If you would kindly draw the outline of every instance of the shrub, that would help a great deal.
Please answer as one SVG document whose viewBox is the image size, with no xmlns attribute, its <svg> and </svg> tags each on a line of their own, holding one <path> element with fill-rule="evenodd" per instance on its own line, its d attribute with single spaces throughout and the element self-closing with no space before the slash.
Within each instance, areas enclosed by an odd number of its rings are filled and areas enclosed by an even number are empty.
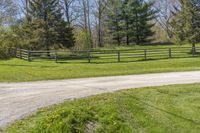
<svg viewBox="0 0 200 133">
<path fill-rule="evenodd" d="M 4 46 L 0 45 L 0 59 L 6 59 L 10 57 L 9 50 L 9 49 Z"/>
</svg>

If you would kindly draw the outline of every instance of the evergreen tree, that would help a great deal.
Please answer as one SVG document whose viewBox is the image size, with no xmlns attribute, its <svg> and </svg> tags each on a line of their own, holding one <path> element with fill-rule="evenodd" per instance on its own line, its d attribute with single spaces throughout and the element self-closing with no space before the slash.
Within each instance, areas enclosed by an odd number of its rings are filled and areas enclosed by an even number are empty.
<svg viewBox="0 0 200 133">
<path fill-rule="evenodd" d="M 107 17 L 107 21 L 109 30 L 109 33 L 111 33 L 113 37 L 113 40 L 116 40 L 118 44 L 119 47 L 121 44 L 121 40 L 123 36 L 122 35 L 121 17 L 121 12 L 122 14 L 120 6 L 121 2 L 120 0 L 116 0 L 114 1 L 109 1 L 111 2 L 109 8 L 109 12 Z"/>
<path fill-rule="evenodd" d="M 137 44 L 138 44 L 149 42 L 153 40 L 149 37 L 151 37 L 154 35 L 154 31 L 153 33 L 152 28 L 155 24 L 151 21 L 155 18 L 156 10 L 155 12 L 152 8 L 153 3 L 151 2 L 146 2 L 143 0 L 130 0 L 128 4 L 128 7 L 130 11 L 128 14 L 129 14 L 129 17 L 131 32 L 129 32 L 130 34 L 130 39 Z"/>
<path fill-rule="evenodd" d="M 153 33 L 152 28 L 155 24 L 153 23 L 153 19 L 154 19 L 157 12 L 158 11 L 153 10 L 152 7 L 154 3 L 150 2 L 146 2 L 145 0 L 118 0 L 120 4 L 112 5 L 113 7 L 112 11 L 108 17 L 110 24 L 109 26 L 113 34 L 115 40 L 118 40 L 118 44 L 121 44 L 119 43 L 122 39 L 126 39 L 127 46 L 128 44 L 129 46 L 130 42 L 138 44 L 144 43 L 152 41 L 151 37 L 155 34 Z"/>
<path fill-rule="evenodd" d="M 26 19 L 29 21 L 24 24 L 24 26 L 26 30 L 32 32 L 30 33 L 29 33 L 31 37 L 29 43 L 32 44 L 31 48 L 36 49 L 44 49 L 49 50 L 53 48 L 59 48 L 64 47 L 69 48 L 73 46 L 74 44 L 74 39 L 72 31 L 72 29 L 67 22 L 64 21 L 62 12 L 61 11 L 59 4 L 59 0 L 32 0 L 30 2 L 28 11 L 30 16 L 26 16 L 30 19 Z"/>
<path fill-rule="evenodd" d="M 130 38 L 129 37 L 131 32 L 130 27 L 130 9 L 128 3 L 129 5 L 129 0 L 124 0 L 123 2 L 122 0 L 122 5 L 121 9 L 122 13 L 122 18 L 121 16 L 123 27 L 123 32 L 125 38 L 126 36 L 126 44 L 129 45 L 130 43 Z"/>
<path fill-rule="evenodd" d="M 186 0 L 188 1 L 179 0 L 181 5 L 179 10 L 177 7 L 176 10 L 178 11 L 175 15 L 175 17 L 172 23 L 173 27 L 173 31 L 176 38 L 179 43 L 191 43 L 194 47 L 195 45 L 195 44 L 200 42 L 200 5 L 200 0 Z"/>
</svg>

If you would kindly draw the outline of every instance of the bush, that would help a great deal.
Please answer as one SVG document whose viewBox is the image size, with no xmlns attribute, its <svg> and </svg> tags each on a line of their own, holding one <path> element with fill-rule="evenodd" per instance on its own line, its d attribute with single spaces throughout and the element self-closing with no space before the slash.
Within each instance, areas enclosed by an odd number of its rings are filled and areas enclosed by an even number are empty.
<svg viewBox="0 0 200 133">
<path fill-rule="evenodd" d="M 10 57 L 9 53 L 9 49 L 4 46 L 1 46 L 0 44 L 0 59 L 6 59 Z"/>
<path fill-rule="evenodd" d="M 0 27 L 0 59 L 6 59 L 10 57 L 11 56 L 9 52 L 10 47 L 11 48 L 13 48 L 20 45 L 17 43 L 21 43 L 18 41 L 20 40 L 16 33 L 14 33 L 11 29 L 7 29 Z"/>
</svg>

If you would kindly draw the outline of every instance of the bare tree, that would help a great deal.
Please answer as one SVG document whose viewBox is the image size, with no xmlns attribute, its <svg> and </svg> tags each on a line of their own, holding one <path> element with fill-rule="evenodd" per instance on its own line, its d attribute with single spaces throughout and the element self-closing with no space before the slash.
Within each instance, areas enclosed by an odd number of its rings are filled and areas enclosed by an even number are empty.
<svg viewBox="0 0 200 133">
<path fill-rule="evenodd" d="M 78 4 L 78 0 L 60 0 L 62 9 L 63 9 L 65 16 L 66 19 L 69 24 L 75 24 L 77 19 L 81 16 L 80 13 L 80 6 Z"/>
<path fill-rule="evenodd" d="M 173 14 L 174 7 L 177 3 L 177 0 L 156 0 L 155 3 L 154 7 L 159 11 L 158 14 L 157 19 L 156 19 L 158 24 L 162 27 L 165 32 L 166 32 L 169 39 L 173 37 L 172 30 L 171 21 L 174 15 Z"/>
<path fill-rule="evenodd" d="M 13 0 L 0 0 L 0 24 L 5 24 L 9 23 L 12 18 L 17 16 L 18 12 L 18 10 L 17 6 Z"/>
<path fill-rule="evenodd" d="M 102 22 L 103 14 L 106 8 L 108 1 L 106 0 L 95 0 L 96 5 L 97 9 L 96 7 L 97 12 L 96 10 L 97 14 L 96 12 L 97 15 L 96 16 L 98 20 L 98 45 L 99 47 L 103 47 L 103 35 L 102 26 Z"/>
</svg>

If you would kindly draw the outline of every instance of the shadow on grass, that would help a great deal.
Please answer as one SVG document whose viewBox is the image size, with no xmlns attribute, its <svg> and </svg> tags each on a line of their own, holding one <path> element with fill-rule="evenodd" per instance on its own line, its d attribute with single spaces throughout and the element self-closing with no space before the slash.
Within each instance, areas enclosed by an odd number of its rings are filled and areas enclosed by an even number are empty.
<svg viewBox="0 0 200 133">
<path fill-rule="evenodd" d="M 154 109 L 168 114 L 178 118 L 192 123 L 196 125 L 200 126 L 200 122 L 194 121 L 193 119 L 187 118 L 181 115 L 171 112 L 167 110 L 165 110 L 163 109 L 148 103 L 147 103 L 144 101 L 130 94 L 124 92 L 123 94 L 124 94 L 136 100 L 139 105 L 141 103 Z"/>
<path fill-rule="evenodd" d="M 90 63 L 87 61 L 79 61 L 75 62 L 68 60 L 59 61 L 56 63 L 60 64 L 113 64 L 128 63 L 147 62 L 159 61 L 161 60 L 168 61 L 166 60 L 170 61 L 170 59 L 177 59 L 192 58 L 197 58 L 199 57 L 194 57 L 190 56 L 192 57 L 174 57 L 170 58 L 168 57 L 164 58 L 166 57 L 160 58 L 156 58 L 158 59 L 153 58 L 149 58 L 145 60 L 145 59 L 132 60 L 128 61 L 122 60 L 119 62 L 117 60 L 115 61 L 99 61 L 99 62 L 95 60 L 91 60 L 91 61 Z"/>
<path fill-rule="evenodd" d="M 140 46 L 171 46 L 176 44 L 169 42 L 167 42 L 159 43 L 161 42 L 157 43 L 153 43 L 141 44 L 137 45 Z M 179 46 L 178 44 L 177 46 Z M 181 45 L 180 44 L 180 46 L 181 46 Z"/>
<path fill-rule="evenodd" d="M 54 60 L 32 60 L 29 64 L 28 60 L 25 66 L 25 64 L 20 65 L 22 64 L 18 63 L 20 64 L 10 64 L 6 63 L 0 64 L 0 66 L 8 66 L 12 67 L 10 66 L 16 67 L 14 66 L 19 67 L 32 67 L 45 68 L 49 68 L 53 67 L 51 68 L 60 67 L 56 64 L 84 64 L 82 65 L 86 64 L 112 64 L 129 63 L 146 62 L 150 62 L 162 60 L 165 61 L 170 61 L 170 59 L 177 59 L 194 58 L 199 58 L 200 56 L 198 55 L 194 56 L 196 57 L 190 56 L 186 56 L 174 57 L 170 57 L 172 58 L 166 57 L 156 58 L 150 57 L 146 59 L 134 59 L 134 57 L 132 61 L 131 59 L 129 60 L 125 60 L 125 58 L 120 60 L 120 62 L 119 63 L 117 59 L 115 60 L 106 60 L 108 61 L 101 59 L 103 60 L 99 59 L 99 61 L 95 60 L 95 59 L 90 61 L 92 62 L 88 63 L 90 62 L 87 60 L 58 60 L 57 62 Z M 41 65 L 46 63 L 52 63 L 52 66 L 48 65 Z M 39 63 L 43 63 L 41 64 L 34 64 L 34 65 L 30 63 L 35 63 L 33 62 Z"/>
<path fill-rule="evenodd" d="M 51 68 L 60 67 L 58 66 L 53 66 L 39 65 L 20 65 L 12 64 L 14 65 L 10 64 L 0 64 L 0 66 L 4 66 L 13 67 L 29 67 L 42 68 Z"/>
</svg>

